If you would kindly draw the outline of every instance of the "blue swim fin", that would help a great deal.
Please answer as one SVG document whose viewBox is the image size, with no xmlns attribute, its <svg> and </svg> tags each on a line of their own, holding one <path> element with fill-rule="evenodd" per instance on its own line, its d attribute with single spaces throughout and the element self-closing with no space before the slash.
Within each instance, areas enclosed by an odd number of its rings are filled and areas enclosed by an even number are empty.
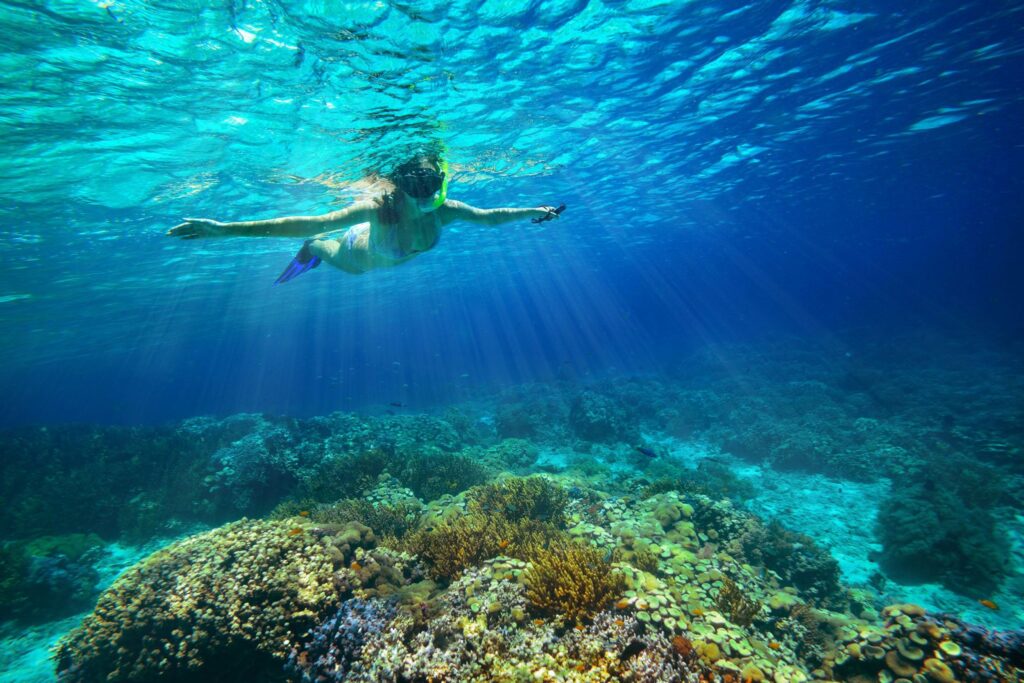
<svg viewBox="0 0 1024 683">
<path fill-rule="evenodd" d="M 291 262 L 273 284 L 277 285 L 286 282 L 320 265 L 321 259 L 311 254 L 309 250 L 309 246 L 313 240 L 307 240 Z"/>
</svg>

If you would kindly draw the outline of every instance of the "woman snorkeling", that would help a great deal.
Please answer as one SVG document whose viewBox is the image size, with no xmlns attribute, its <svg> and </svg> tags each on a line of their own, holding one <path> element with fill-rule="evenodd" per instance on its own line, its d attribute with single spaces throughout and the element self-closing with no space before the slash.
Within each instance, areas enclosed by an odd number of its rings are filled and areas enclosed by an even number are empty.
<svg viewBox="0 0 1024 683">
<path fill-rule="evenodd" d="M 458 220 L 493 226 L 523 218 L 529 218 L 538 223 L 557 218 L 565 207 L 511 208 L 481 209 L 447 198 L 448 165 L 436 155 L 420 155 L 399 166 L 385 179 L 388 188 L 381 195 L 370 200 L 356 202 L 344 209 L 319 216 L 295 216 L 264 220 L 225 223 L 210 219 L 188 218 L 168 231 L 167 235 L 187 239 L 234 236 L 314 237 L 344 230 L 339 238 L 309 239 L 274 284 L 283 283 L 325 262 L 349 273 L 360 274 L 373 269 L 397 265 L 437 246 L 443 226 Z"/>
</svg>

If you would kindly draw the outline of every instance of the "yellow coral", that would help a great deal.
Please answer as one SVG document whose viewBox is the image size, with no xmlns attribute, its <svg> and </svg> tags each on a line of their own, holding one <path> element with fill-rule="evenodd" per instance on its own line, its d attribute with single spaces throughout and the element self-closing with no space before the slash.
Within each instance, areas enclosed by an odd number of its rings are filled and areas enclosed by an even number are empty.
<svg viewBox="0 0 1024 683">
<path fill-rule="evenodd" d="M 528 600 L 537 608 L 550 615 L 561 615 L 572 621 L 579 623 L 590 616 L 612 600 L 626 588 L 622 575 L 613 571 L 611 565 L 604 561 L 602 553 L 590 546 L 566 540 L 558 539 L 534 558 L 530 567 L 524 575 Z"/>
<path fill-rule="evenodd" d="M 528 560 L 542 547 L 550 542 L 558 533 L 553 527 L 528 519 L 512 522 L 502 515 L 489 516 L 478 513 L 474 513 L 419 530 L 409 535 L 399 544 L 402 549 L 418 555 L 428 563 L 436 577 L 449 580 L 457 578 L 468 568 L 479 565 L 498 554 Z"/>
</svg>

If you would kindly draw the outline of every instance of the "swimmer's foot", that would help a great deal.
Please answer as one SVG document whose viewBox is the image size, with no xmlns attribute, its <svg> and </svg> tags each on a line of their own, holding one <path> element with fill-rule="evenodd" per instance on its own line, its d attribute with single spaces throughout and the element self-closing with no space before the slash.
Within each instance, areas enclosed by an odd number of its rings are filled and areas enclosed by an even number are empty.
<svg viewBox="0 0 1024 683">
<path fill-rule="evenodd" d="M 286 282 L 320 265 L 321 259 L 310 252 L 309 246 L 314 240 L 307 240 L 288 266 L 277 279 L 274 283 L 276 285 Z"/>
</svg>

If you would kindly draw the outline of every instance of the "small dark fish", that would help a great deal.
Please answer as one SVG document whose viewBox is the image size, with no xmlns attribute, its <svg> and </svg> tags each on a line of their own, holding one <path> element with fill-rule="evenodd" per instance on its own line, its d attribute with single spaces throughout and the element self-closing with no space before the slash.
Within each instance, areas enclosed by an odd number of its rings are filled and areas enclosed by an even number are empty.
<svg viewBox="0 0 1024 683">
<path fill-rule="evenodd" d="M 653 458 L 657 457 L 657 453 L 652 449 L 648 447 L 642 446 L 634 446 L 634 449 L 641 454 L 649 458 Z"/>
<path fill-rule="evenodd" d="M 392 407 L 400 408 L 402 407 L 406 407 L 406 404 L 405 404 L 401 402 L 389 402 L 388 405 Z"/>
<path fill-rule="evenodd" d="M 625 661 L 637 655 L 647 647 L 646 643 L 640 640 L 633 640 L 624 648 L 619 657 L 620 661 Z"/>
</svg>

